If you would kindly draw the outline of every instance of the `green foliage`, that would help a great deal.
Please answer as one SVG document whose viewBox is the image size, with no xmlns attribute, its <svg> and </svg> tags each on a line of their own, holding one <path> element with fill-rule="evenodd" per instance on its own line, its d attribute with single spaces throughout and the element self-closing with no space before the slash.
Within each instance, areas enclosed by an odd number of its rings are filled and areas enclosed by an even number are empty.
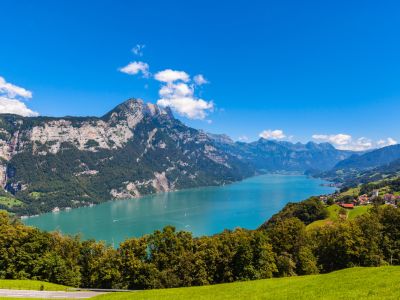
<svg viewBox="0 0 400 300">
<path fill-rule="evenodd" d="M 0 205 L 5 206 L 8 208 L 12 208 L 16 206 L 20 206 L 24 203 L 19 200 L 14 198 L 15 197 L 7 196 L 0 196 Z"/>
<path fill-rule="evenodd" d="M 92 139 L 88 140 L 85 144 L 85 146 L 86 148 L 97 147 L 99 146 L 99 143 L 96 141 Z"/>
<path fill-rule="evenodd" d="M 297 203 L 289 203 L 278 213 L 274 215 L 266 222 L 260 228 L 267 228 L 275 223 L 285 219 L 295 217 L 297 218 L 307 225 L 315 221 L 324 219 L 329 215 L 325 207 L 321 202 L 318 197 L 312 197 L 304 201 Z"/>
<path fill-rule="evenodd" d="M 372 207 L 368 213 L 361 214 L 353 218 L 339 218 L 335 221 L 311 228 L 306 228 L 305 222 L 296 217 L 291 217 L 277 218 L 259 230 L 237 229 L 233 231 L 226 230 L 220 234 L 195 238 L 189 232 L 177 231 L 171 225 L 144 237 L 128 239 L 115 249 L 101 242 L 91 241 L 82 241 L 77 237 L 64 236 L 59 233 L 47 233 L 34 228 L 25 226 L 4 212 L 0 212 L 0 279 L 30 279 L 46 281 L 64 285 L 97 288 L 113 288 L 146 289 L 194 286 L 278 277 L 324 273 L 355 266 L 400 265 L 400 209 L 390 206 Z"/>
</svg>

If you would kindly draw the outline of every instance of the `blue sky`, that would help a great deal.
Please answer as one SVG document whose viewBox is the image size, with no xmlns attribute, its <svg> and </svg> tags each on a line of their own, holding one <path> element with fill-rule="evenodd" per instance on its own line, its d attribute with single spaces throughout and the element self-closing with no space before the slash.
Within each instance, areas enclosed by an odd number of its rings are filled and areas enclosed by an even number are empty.
<svg viewBox="0 0 400 300">
<path fill-rule="evenodd" d="M 20 109 L 20 102 L 41 115 L 61 116 L 66 115 L 93 115 L 100 116 L 127 98 L 138 97 L 151 102 L 174 106 L 175 115 L 191 126 L 216 133 L 226 133 L 235 139 L 256 140 L 262 132 L 264 137 L 297 141 L 330 141 L 339 148 L 362 149 L 390 144 L 400 140 L 399 112 L 400 108 L 400 4 L 396 1 L 380 3 L 376 1 L 118 1 L 12 1 L 2 0 L 1 4 L 0 77 L 0 100 L 12 100 L 13 109 Z M 200 85 L 195 83 L 194 76 L 201 73 L 208 82 Z M 185 73 L 189 77 L 181 77 L 182 73 L 159 73 L 168 69 Z M 16 93 L 11 91 L 15 87 L 25 88 L 25 92 Z M 131 50 L 137 45 L 146 45 L 137 53 Z M 121 70 L 132 62 L 138 62 L 129 69 Z M 2 106 L 0 101 L 0 109 L 8 109 L 8 102 Z"/>
</svg>

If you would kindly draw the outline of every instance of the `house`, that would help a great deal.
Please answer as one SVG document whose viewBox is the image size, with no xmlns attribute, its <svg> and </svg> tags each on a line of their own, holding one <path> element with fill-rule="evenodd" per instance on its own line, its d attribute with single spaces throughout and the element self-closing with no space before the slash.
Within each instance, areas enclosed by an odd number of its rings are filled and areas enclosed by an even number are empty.
<svg viewBox="0 0 400 300">
<path fill-rule="evenodd" d="M 396 196 L 395 196 L 392 194 L 385 194 L 383 197 L 383 198 L 385 202 L 385 204 L 390 205 L 395 205 L 396 203 Z"/>
<path fill-rule="evenodd" d="M 351 209 L 355 208 L 354 207 L 354 204 L 350 203 L 352 204 L 342 203 L 340 203 L 339 205 L 344 208 Z"/>
<path fill-rule="evenodd" d="M 358 198 L 358 201 L 360 205 L 366 205 L 370 203 L 368 195 L 364 194 L 362 196 L 361 194 Z"/>
<path fill-rule="evenodd" d="M 393 201 L 395 200 L 395 196 L 391 194 L 385 194 L 383 197 L 385 201 L 390 201 L 388 202 Z"/>
</svg>

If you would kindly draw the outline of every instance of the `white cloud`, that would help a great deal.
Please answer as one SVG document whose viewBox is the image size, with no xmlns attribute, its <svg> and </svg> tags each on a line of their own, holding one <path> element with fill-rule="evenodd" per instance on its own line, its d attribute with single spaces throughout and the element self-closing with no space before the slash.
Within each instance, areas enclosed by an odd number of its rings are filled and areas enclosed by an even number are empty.
<svg viewBox="0 0 400 300">
<path fill-rule="evenodd" d="M 190 79 L 189 75 L 186 72 L 182 71 L 177 71 L 170 69 L 166 69 L 155 74 L 154 78 L 158 81 L 167 83 L 171 83 L 180 80 L 184 82 L 188 82 Z"/>
<path fill-rule="evenodd" d="M 352 141 L 352 137 L 350 135 L 346 134 L 326 135 L 316 134 L 312 136 L 313 139 L 325 142 L 329 142 L 335 145 L 339 145 L 339 146 L 343 145 L 347 145 Z"/>
<path fill-rule="evenodd" d="M 386 138 L 388 139 L 382 139 L 377 142 L 377 144 L 380 148 L 381 147 L 389 146 L 394 145 L 399 143 L 394 139 L 390 137 Z"/>
<path fill-rule="evenodd" d="M 168 83 L 160 88 L 159 94 L 161 98 L 157 102 L 157 104 L 164 107 L 169 107 L 176 112 L 181 115 L 191 119 L 204 119 L 207 115 L 208 112 L 213 110 L 213 102 L 209 102 L 194 96 L 194 92 L 193 87 L 191 87 L 185 83 L 180 82 L 178 83 Z"/>
<path fill-rule="evenodd" d="M 284 139 L 286 136 L 282 130 L 264 130 L 258 135 L 262 138 L 267 139 Z"/>
<path fill-rule="evenodd" d="M 350 149 L 353 150 L 357 151 L 361 151 L 370 149 L 375 148 L 375 146 L 372 140 L 369 139 L 364 137 L 363 137 L 356 139 L 356 141 L 350 145 Z"/>
<path fill-rule="evenodd" d="M 146 63 L 139 61 L 135 61 L 130 63 L 124 67 L 120 68 L 119 71 L 130 75 L 136 75 L 140 73 L 140 71 L 143 75 L 143 77 L 149 77 L 150 73 L 149 72 L 149 65 Z"/>
<path fill-rule="evenodd" d="M 142 55 L 143 57 L 143 50 L 145 47 L 145 45 L 143 44 L 138 44 L 132 48 L 132 52 L 136 55 L 141 57 Z"/>
<path fill-rule="evenodd" d="M 238 141 L 245 142 L 249 140 L 249 138 L 245 135 L 240 136 L 238 137 Z"/>
<path fill-rule="evenodd" d="M 169 107 L 174 111 L 180 115 L 192 119 L 199 119 L 203 120 L 207 117 L 208 113 L 214 109 L 214 105 L 212 101 L 207 101 L 195 96 L 195 87 L 209 82 L 200 74 L 195 76 L 192 81 L 188 73 L 170 69 L 166 69 L 156 73 L 153 78 L 162 83 L 159 92 L 160 97 L 157 102 L 158 105 L 165 107 Z M 148 78 L 150 77 L 149 66 L 146 62 L 135 61 L 118 70 L 131 75 L 142 73 L 144 77 Z M 132 50 L 136 55 L 141 55 L 144 45 L 136 45 Z M 205 120 L 206 122 L 211 123 L 211 120 Z"/>
<path fill-rule="evenodd" d="M 10 97 L 8 98 L 13 98 L 20 97 L 28 99 L 32 98 L 32 92 L 29 91 L 21 87 L 12 84 L 7 82 L 4 78 L 0 76 L 0 95 Z"/>
<path fill-rule="evenodd" d="M 0 113 L 4 113 L 15 114 L 29 117 L 36 116 L 40 115 L 38 113 L 33 111 L 26 106 L 26 104 L 21 101 L 16 99 L 12 99 L 0 96 Z"/>
<path fill-rule="evenodd" d="M 27 100 L 32 98 L 32 92 L 26 89 L 7 82 L 4 78 L 0 76 L 0 113 L 5 113 L 16 114 L 24 116 L 36 116 L 39 114 L 33 111 L 27 107 L 23 101 Z"/>
<path fill-rule="evenodd" d="M 207 79 L 201 74 L 200 74 L 193 76 L 193 82 L 194 80 L 195 84 L 199 86 L 205 84 L 209 83 Z"/>
<path fill-rule="evenodd" d="M 320 142 L 328 142 L 335 146 L 338 149 L 342 150 L 363 151 L 376 148 L 385 147 L 385 146 L 397 144 L 397 142 L 392 138 L 387 138 L 386 140 L 382 139 L 376 142 L 366 137 L 362 137 L 355 139 L 350 135 L 346 134 L 327 135 L 323 134 L 316 134 L 311 137 Z"/>
</svg>

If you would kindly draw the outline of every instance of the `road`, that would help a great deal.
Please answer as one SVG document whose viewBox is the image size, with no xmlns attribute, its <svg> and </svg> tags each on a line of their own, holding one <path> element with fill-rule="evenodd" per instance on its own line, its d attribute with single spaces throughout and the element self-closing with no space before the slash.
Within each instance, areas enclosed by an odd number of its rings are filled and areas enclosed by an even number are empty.
<svg viewBox="0 0 400 300">
<path fill-rule="evenodd" d="M 8 297 L 31 298 L 55 299 L 83 299 L 92 297 L 97 296 L 104 293 L 99 292 L 85 291 L 70 292 L 58 291 L 42 291 L 24 290 L 20 290 L 0 289 L 0 297 Z"/>
</svg>

